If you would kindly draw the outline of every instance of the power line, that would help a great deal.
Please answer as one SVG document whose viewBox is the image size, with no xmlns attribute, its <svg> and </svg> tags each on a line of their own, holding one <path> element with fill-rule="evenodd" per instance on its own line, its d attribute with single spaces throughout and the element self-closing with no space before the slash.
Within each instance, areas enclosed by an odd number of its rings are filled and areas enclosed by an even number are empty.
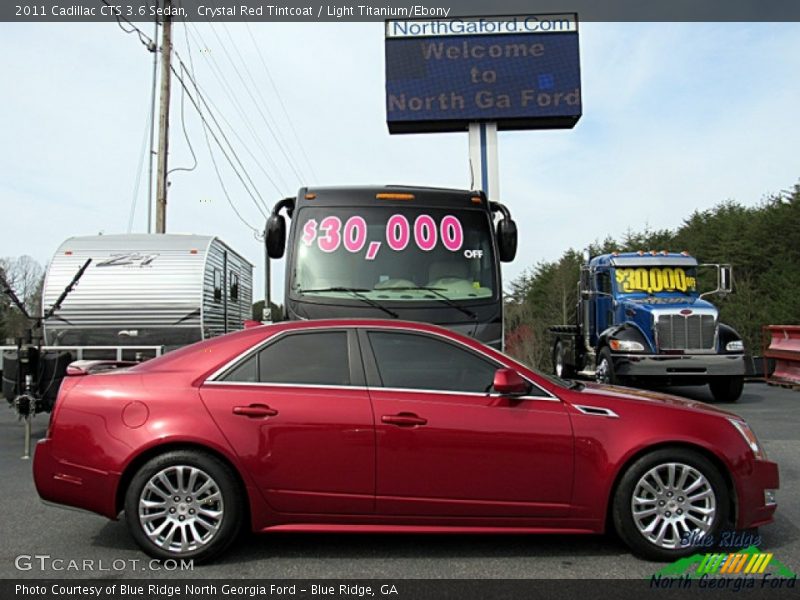
<svg viewBox="0 0 800 600">
<path fill-rule="evenodd" d="M 231 44 L 252 84 L 253 88 L 256 92 L 261 102 L 257 107 L 263 106 L 266 111 L 268 117 L 275 125 L 276 134 L 275 138 L 280 148 L 283 152 L 291 166 L 295 164 L 302 175 L 301 184 L 307 180 L 302 172 L 301 166 L 292 153 L 289 145 L 284 138 L 278 123 L 269 107 L 268 103 L 261 92 L 261 88 L 257 83 L 250 70 L 247 62 L 244 58 L 225 23 L 222 23 L 222 27 L 230 40 Z M 294 173 L 297 174 L 297 169 Z"/>
<path fill-rule="evenodd" d="M 268 79 L 277 97 L 282 110 L 288 124 L 304 158 L 313 176 L 318 180 L 318 177 L 313 164 L 310 160 L 300 137 L 289 114 L 282 97 L 275 83 L 270 70 L 257 43 L 250 27 L 249 22 L 245 21 L 245 26 L 256 50 Z"/>
<path fill-rule="evenodd" d="M 257 129 L 252 123 L 237 99 L 235 94 L 215 59 L 206 52 L 200 53 L 206 58 L 211 70 L 242 120 L 259 148 L 264 153 L 261 158 L 256 157 L 235 129 L 215 104 L 208 98 L 209 102 L 228 126 L 247 152 L 253 159 L 258 167 L 264 174 L 279 194 L 284 194 L 289 188 L 282 176 L 279 168 L 257 133 Z M 196 27 L 193 26 L 194 33 L 186 29 L 190 36 L 203 47 L 208 47 Z M 264 159 L 268 162 L 280 184 L 280 187 L 263 166 Z M 191 47 L 187 39 L 190 61 L 192 60 Z M 194 73 L 194 65 L 191 69 Z"/>
<path fill-rule="evenodd" d="M 257 236 L 260 232 L 255 228 L 244 218 L 235 205 L 230 196 L 226 187 L 220 171 L 210 143 L 209 134 L 214 138 L 224 155 L 226 153 L 214 135 L 205 119 L 199 106 L 192 100 L 200 116 L 203 126 L 204 136 L 214 170 L 221 188 L 231 208 L 242 223 L 247 227 L 253 231 Z M 178 79 L 185 90 L 185 84 L 179 77 Z M 238 177 L 238 172 L 234 169 L 234 171 Z M 184 68 L 182 62 L 180 67 Z M 230 160 L 226 155 L 226 159 Z"/>
<path fill-rule="evenodd" d="M 224 44 L 214 28 L 211 28 L 212 32 L 219 42 L 234 71 L 241 82 L 245 90 L 248 94 L 267 128 L 275 141 L 278 148 L 281 152 L 300 183 L 301 185 L 304 179 L 295 166 L 293 161 L 288 155 L 269 121 L 264 114 L 259 103 L 253 94 L 245 80 Z"/>
<path fill-rule="evenodd" d="M 236 215 L 247 227 L 251 229 L 257 239 L 261 239 L 261 232 L 245 220 L 232 201 L 222 180 L 221 174 L 210 146 L 209 135 L 214 139 L 230 166 L 263 217 L 266 218 L 267 214 L 264 210 L 267 206 L 248 173 L 213 114 L 195 81 L 180 56 L 175 52 L 182 71 L 186 73 L 195 88 L 195 92 L 200 100 L 206 107 L 211 117 L 236 160 L 244 172 L 254 191 L 252 191 L 236 167 L 233 161 L 206 119 L 200 106 L 190 92 L 185 82 L 174 66 L 170 64 L 170 69 L 172 73 L 180 83 L 183 91 L 197 111 L 203 125 L 211 158 L 221 186 L 230 205 Z M 133 23 L 122 16 L 126 23 L 130 24 L 131 30 L 125 29 L 118 14 L 116 20 L 121 29 L 127 33 L 137 33 L 141 43 L 151 51 L 154 45 L 153 41 Z M 105 4 L 110 6 L 106 0 L 100 0 Z M 253 192 L 258 195 L 257 199 Z"/>
<path fill-rule="evenodd" d="M 237 169 L 222 143 L 206 119 L 200 106 L 190 92 L 183 78 L 173 66 L 171 70 L 185 91 L 187 96 L 194 106 L 198 113 L 206 131 L 210 134 L 218 146 L 255 205 L 265 219 L 267 218 L 266 204 L 260 196 L 255 185 L 241 161 L 222 130 L 219 124 L 196 85 L 193 78 L 186 68 L 185 64 L 176 53 L 182 72 L 185 72 L 194 87 L 198 98 L 203 104 L 225 142 L 250 183 L 249 186 Z M 251 192 L 250 186 L 253 187 Z"/>
<path fill-rule="evenodd" d="M 193 159 L 193 165 L 190 167 L 174 167 L 167 172 L 167 175 L 176 171 L 191 172 L 195 170 L 198 164 L 197 158 L 196 156 L 186 129 L 184 112 L 185 96 L 185 91 L 182 87 L 181 92 L 181 103 L 180 101 L 181 112 L 180 117 L 183 134 Z"/>
<path fill-rule="evenodd" d="M 143 135 L 139 153 L 139 160 L 135 179 L 128 224 L 127 233 L 131 233 L 132 229 L 140 186 L 141 182 L 146 145 L 148 140 L 148 136 L 151 126 L 151 117 L 149 107 L 145 130 Z"/>
</svg>

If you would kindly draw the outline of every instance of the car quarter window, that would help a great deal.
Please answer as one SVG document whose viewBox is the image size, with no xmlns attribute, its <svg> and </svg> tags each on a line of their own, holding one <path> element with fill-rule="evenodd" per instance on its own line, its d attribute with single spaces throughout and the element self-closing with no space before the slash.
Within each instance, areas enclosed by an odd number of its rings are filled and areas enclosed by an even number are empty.
<svg viewBox="0 0 800 600">
<path fill-rule="evenodd" d="M 384 387 L 483 393 L 488 391 L 493 381 L 495 371 L 500 365 L 448 342 L 424 335 L 390 332 L 380 332 L 375 331 L 367 333 L 381 379 Z"/>
<path fill-rule="evenodd" d="M 327 332 L 292 333 L 281 337 L 250 357 L 223 376 L 221 380 L 229 382 L 253 382 L 310 385 L 350 385 L 347 332 L 343 331 Z"/>
</svg>

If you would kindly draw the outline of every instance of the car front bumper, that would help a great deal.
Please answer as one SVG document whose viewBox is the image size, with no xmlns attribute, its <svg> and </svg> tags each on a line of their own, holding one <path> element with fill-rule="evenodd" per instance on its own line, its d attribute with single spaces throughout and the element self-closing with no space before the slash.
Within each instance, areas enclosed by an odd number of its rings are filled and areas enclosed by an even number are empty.
<svg viewBox="0 0 800 600">
<path fill-rule="evenodd" d="M 744 472 L 739 472 L 737 478 L 737 528 L 742 529 L 755 528 L 772 522 L 774 513 L 777 507 L 776 503 L 767 504 L 764 493 L 769 490 L 774 491 L 779 488 L 779 473 L 777 464 L 770 461 L 754 460 Z"/>
</svg>

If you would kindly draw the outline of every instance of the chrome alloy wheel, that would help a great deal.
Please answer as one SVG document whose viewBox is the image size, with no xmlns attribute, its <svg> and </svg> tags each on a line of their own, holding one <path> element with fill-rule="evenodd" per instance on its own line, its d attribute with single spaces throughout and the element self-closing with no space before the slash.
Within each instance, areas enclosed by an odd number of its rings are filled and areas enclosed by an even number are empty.
<svg viewBox="0 0 800 600">
<path fill-rule="evenodd" d="M 224 514 L 223 498 L 218 484 L 208 473 L 194 466 L 173 465 L 161 470 L 148 480 L 141 492 L 138 504 L 139 522 L 145 535 L 157 546 L 172 553 L 179 554 L 195 551 L 209 544 L 220 528 Z"/>
<path fill-rule="evenodd" d="M 556 348 L 554 364 L 556 376 L 560 378 L 563 377 L 564 369 L 564 362 L 563 349 L 560 343 L 559 343 Z"/>
<path fill-rule="evenodd" d="M 682 548 L 681 540 L 700 537 L 708 534 L 713 525 L 717 511 L 717 499 L 710 482 L 700 471 L 689 465 L 681 463 L 663 463 L 647 471 L 635 485 L 631 501 L 631 509 L 634 522 L 640 534 L 650 542 L 662 549 L 677 549 Z"/>
<path fill-rule="evenodd" d="M 606 384 L 610 384 L 610 371 L 611 367 L 608 360 L 604 356 L 596 368 L 595 374 L 595 378 L 597 383 Z"/>
</svg>

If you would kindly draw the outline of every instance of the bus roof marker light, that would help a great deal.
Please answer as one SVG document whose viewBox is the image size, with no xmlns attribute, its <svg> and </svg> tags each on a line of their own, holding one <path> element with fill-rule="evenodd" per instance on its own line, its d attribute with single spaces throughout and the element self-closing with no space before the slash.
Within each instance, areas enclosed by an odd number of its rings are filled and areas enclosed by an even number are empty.
<svg viewBox="0 0 800 600">
<path fill-rule="evenodd" d="M 318 196 L 314 193 L 306 193 L 304 197 L 307 200 L 312 200 L 316 198 Z"/>
<path fill-rule="evenodd" d="M 480 197 L 478 196 L 474 196 L 471 198 L 471 202 L 474 204 L 481 204 L 482 201 Z"/>
<path fill-rule="evenodd" d="M 414 200 L 414 194 L 406 193 L 376 193 L 376 199 L 387 200 Z"/>
</svg>

